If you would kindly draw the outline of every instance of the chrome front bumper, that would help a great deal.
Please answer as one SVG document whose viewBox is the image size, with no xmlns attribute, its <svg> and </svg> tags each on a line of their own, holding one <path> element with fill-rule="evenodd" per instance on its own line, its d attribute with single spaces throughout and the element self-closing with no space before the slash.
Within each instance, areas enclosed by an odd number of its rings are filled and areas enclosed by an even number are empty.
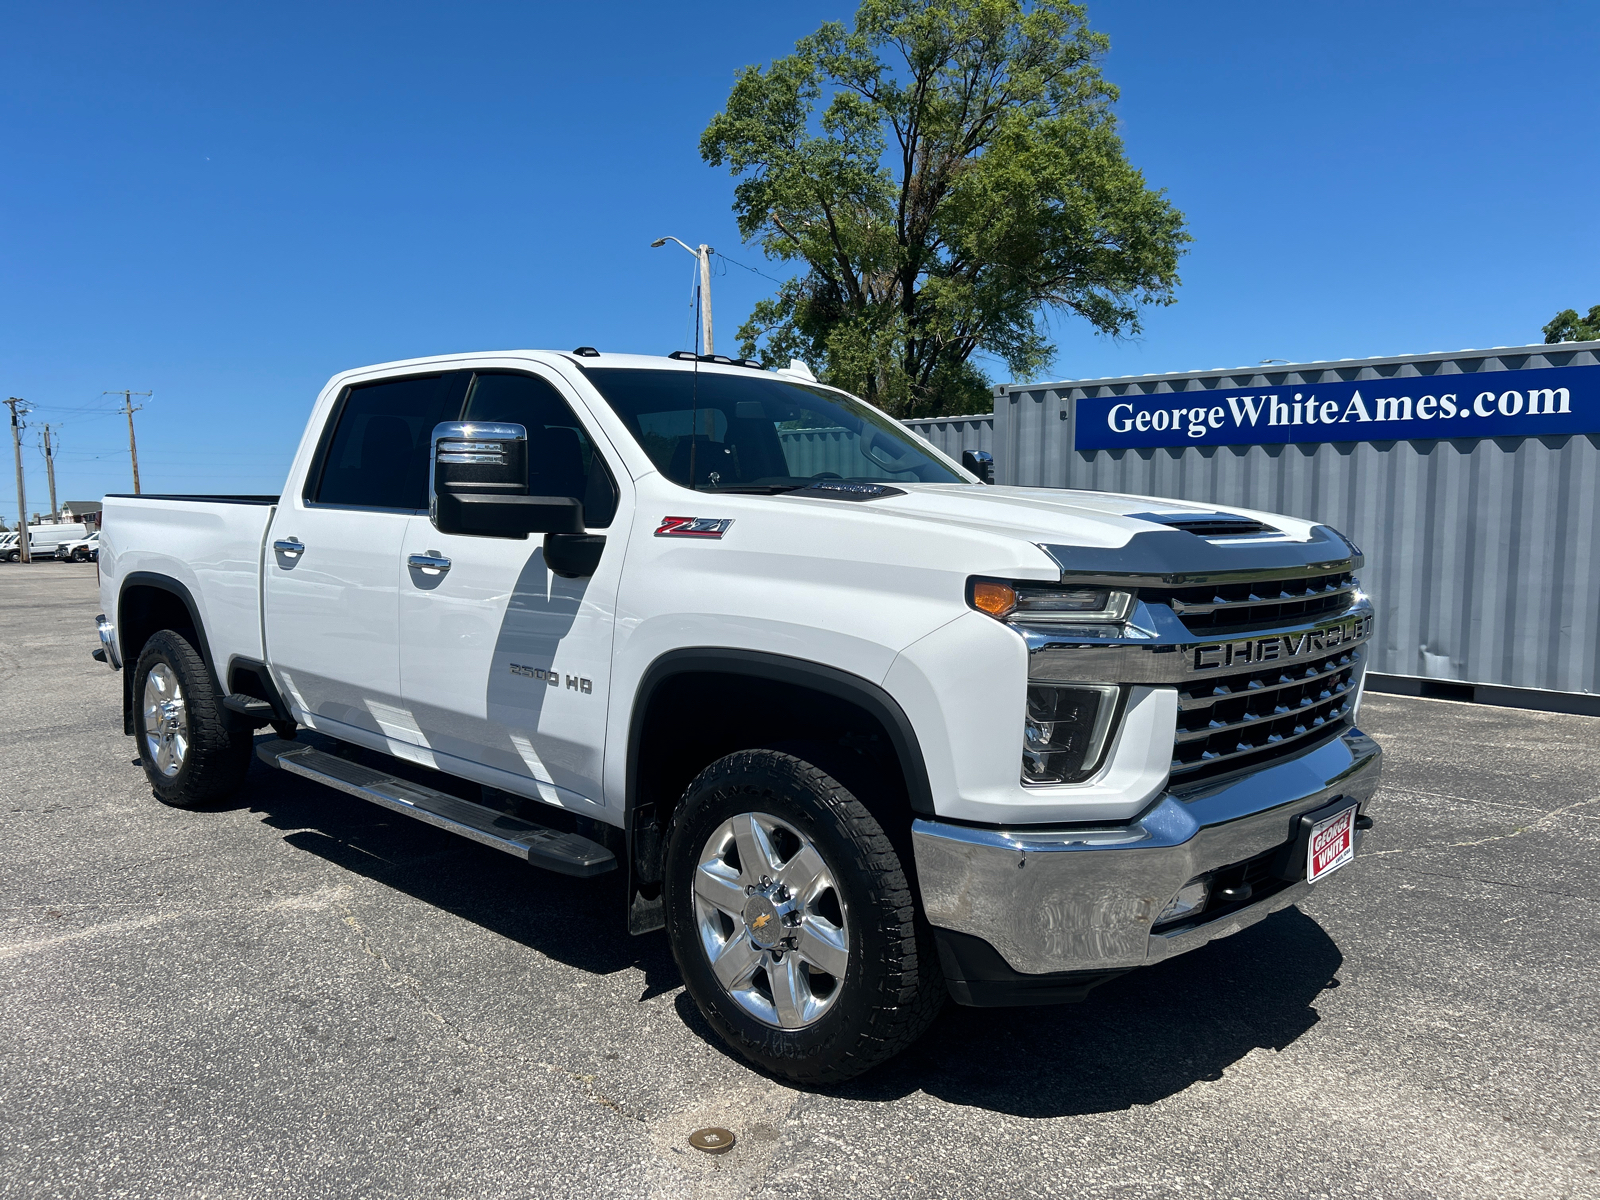
<svg viewBox="0 0 1600 1200">
<path fill-rule="evenodd" d="M 1181 887 L 1194 878 L 1284 845 L 1294 833 L 1300 816 L 1341 796 L 1364 806 L 1378 786 L 1381 752 L 1375 741 L 1353 729 L 1315 749 L 1236 779 L 1203 782 L 1165 793 L 1145 815 L 1127 825 L 1060 829 L 994 829 L 918 820 L 912 825 L 915 859 L 925 913 L 934 926 L 977 937 L 990 944 L 1014 971 L 1031 976 L 1070 971 L 1122 970 L 1171 957 L 1237 931 L 1305 897 L 1314 885 L 1292 882 L 1255 903 L 1208 920 L 1204 914 L 1167 932 L 1153 933 L 1151 927 Z"/>
</svg>

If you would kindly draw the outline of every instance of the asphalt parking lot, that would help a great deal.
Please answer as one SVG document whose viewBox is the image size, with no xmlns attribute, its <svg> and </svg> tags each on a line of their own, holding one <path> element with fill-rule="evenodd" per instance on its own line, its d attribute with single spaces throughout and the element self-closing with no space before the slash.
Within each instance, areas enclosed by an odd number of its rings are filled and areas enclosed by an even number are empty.
<svg viewBox="0 0 1600 1200">
<path fill-rule="evenodd" d="M 152 798 L 120 724 L 119 679 L 89 656 L 97 607 L 93 565 L 0 566 L 0 783 L 6 835 L 0 882 L 0 1195 L 37 1197 L 632 1196 L 872 1197 L 1151 1196 L 1600 1197 L 1600 936 L 1600 720 L 1387 696 L 1368 697 L 1362 721 L 1389 753 L 1365 853 L 1307 903 L 1186 957 L 1118 979 L 1078 1006 L 1025 1010 L 949 1009 L 922 1043 L 890 1065 L 835 1092 L 798 1090 L 760 1075 L 721 1049 L 689 1003 L 661 936 L 627 937 L 616 879 L 583 882 L 542 874 L 500 854 L 258 765 L 235 803 L 204 813 L 166 809 Z M 715 1159 L 688 1149 L 686 1133 L 707 1124 L 735 1130 L 737 1149 Z"/>
</svg>

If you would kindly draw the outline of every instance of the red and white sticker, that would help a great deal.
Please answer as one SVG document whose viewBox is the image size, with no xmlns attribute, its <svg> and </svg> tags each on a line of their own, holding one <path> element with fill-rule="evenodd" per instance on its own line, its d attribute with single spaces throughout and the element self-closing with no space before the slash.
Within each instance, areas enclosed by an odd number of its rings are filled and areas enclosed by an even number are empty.
<svg viewBox="0 0 1600 1200">
<path fill-rule="evenodd" d="M 1351 861 L 1354 855 L 1353 831 L 1357 808 L 1351 807 L 1313 826 L 1310 834 L 1306 875 L 1308 882 L 1315 882 Z"/>
<path fill-rule="evenodd" d="M 668 516 L 663 518 L 654 535 L 660 537 L 681 537 L 721 539 L 734 520 L 730 518 L 703 518 Z"/>
</svg>

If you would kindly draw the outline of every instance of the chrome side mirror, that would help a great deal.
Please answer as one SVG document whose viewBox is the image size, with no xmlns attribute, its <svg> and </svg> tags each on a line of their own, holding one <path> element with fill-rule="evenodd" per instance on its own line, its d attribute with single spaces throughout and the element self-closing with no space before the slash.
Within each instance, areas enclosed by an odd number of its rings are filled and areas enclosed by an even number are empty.
<svg viewBox="0 0 1600 1200">
<path fill-rule="evenodd" d="M 531 533 L 579 533 L 584 529 L 581 502 L 570 497 L 528 496 L 527 430 L 521 425 L 506 423 L 447 422 L 436 425 L 431 439 L 429 520 L 442 533 L 524 539 Z"/>
</svg>

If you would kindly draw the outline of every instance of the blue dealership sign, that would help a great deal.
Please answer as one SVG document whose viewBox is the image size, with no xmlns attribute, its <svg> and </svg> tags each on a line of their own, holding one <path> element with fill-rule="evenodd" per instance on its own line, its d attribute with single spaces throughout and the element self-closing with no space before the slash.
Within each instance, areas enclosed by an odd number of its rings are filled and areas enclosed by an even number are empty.
<svg viewBox="0 0 1600 1200">
<path fill-rule="evenodd" d="M 1075 448 L 1082 450 L 1207 445 L 1352 442 L 1427 439 L 1549 436 L 1600 432 L 1600 365 L 1300 384 L 1258 385 L 1225 389 L 1103 396 L 1076 400 Z"/>
</svg>

